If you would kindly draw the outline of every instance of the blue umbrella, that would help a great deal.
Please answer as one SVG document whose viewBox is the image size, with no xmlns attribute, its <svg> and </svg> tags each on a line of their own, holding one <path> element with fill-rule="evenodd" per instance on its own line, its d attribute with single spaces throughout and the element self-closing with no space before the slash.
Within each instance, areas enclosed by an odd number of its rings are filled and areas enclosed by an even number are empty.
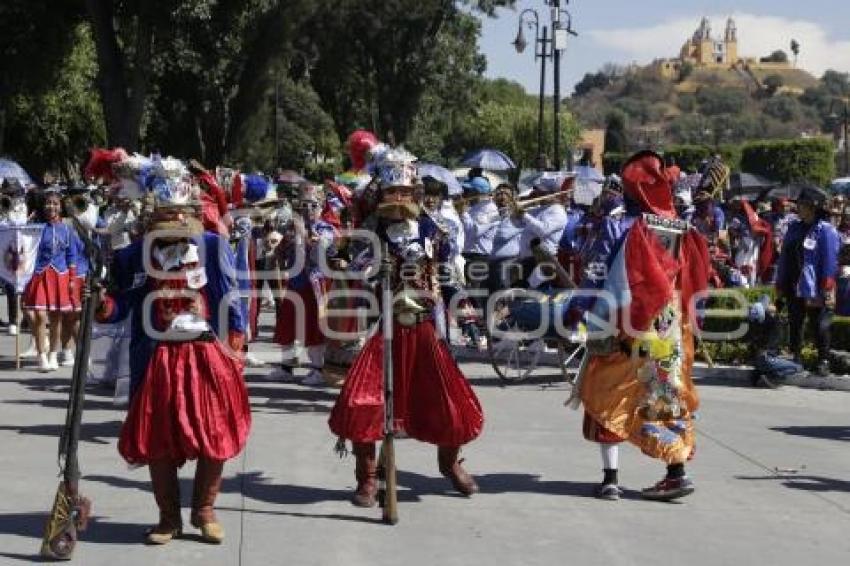
<svg viewBox="0 0 850 566">
<path fill-rule="evenodd" d="M 492 149 L 482 149 L 468 153 L 462 160 L 463 165 L 469 167 L 479 167 L 483 169 L 494 171 L 502 171 L 515 169 L 516 165 L 507 155 L 500 151 Z"/>
<path fill-rule="evenodd" d="M 462 195 L 462 188 L 458 180 L 452 172 L 441 166 L 434 164 L 423 163 L 418 165 L 418 175 L 421 180 L 428 177 L 445 184 L 448 188 L 448 192 L 449 196 Z"/>
<path fill-rule="evenodd" d="M 16 179 L 25 187 L 33 183 L 31 178 L 23 168 L 16 162 L 6 158 L 0 158 L 0 178 L 8 180 Z"/>
</svg>

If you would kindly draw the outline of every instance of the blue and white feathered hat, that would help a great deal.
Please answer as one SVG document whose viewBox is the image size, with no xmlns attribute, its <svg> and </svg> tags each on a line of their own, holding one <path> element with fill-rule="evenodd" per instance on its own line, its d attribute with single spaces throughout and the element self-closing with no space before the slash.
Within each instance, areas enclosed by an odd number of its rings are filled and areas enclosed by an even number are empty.
<svg viewBox="0 0 850 566">
<path fill-rule="evenodd" d="M 147 186 L 147 179 L 153 166 L 153 161 L 147 157 L 135 153 L 116 163 L 114 163 L 112 167 L 114 175 L 118 181 L 119 185 L 116 196 L 123 199 L 136 200 L 142 197 Z"/>
<path fill-rule="evenodd" d="M 195 178 L 184 163 L 178 159 L 171 157 L 153 159 L 151 168 L 147 171 L 146 186 L 154 197 L 155 207 L 191 207 L 199 205 L 200 188 Z"/>
</svg>

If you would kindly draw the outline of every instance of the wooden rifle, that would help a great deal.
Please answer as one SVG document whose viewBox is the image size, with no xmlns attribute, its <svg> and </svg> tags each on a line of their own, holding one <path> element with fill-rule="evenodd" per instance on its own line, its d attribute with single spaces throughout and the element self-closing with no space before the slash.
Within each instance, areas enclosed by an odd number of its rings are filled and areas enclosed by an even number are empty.
<svg viewBox="0 0 850 566">
<path fill-rule="evenodd" d="M 79 494 L 79 482 L 81 475 L 79 467 L 78 452 L 82 414 L 84 409 L 85 391 L 91 336 L 91 330 L 98 304 L 97 297 L 102 266 L 100 251 L 93 243 L 87 231 L 76 218 L 72 217 L 77 232 L 84 244 L 86 254 L 90 260 L 89 270 L 86 277 L 79 334 L 77 340 L 65 426 L 59 440 L 58 458 L 62 476 L 46 528 L 40 552 L 41 556 L 55 560 L 71 560 L 80 532 L 85 530 L 91 510 L 91 501 Z"/>
<path fill-rule="evenodd" d="M 380 452 L 379 499 L 382 503 L 382 519 L 384 523 L 394 525 L 398 523 L 398 512 L 396 466 L 394 444 L 395 435 L 394 428 L 394 399 L 393 352 L 392 344 L 393 340 L 393 300 L 392 271 L 385 266 L 389 259 L 389 249 L 387 244 L 383 242 L 381 250 L 381 261 L 384 266 L 382 286 L 383 302 L 383 328 L 384 338 L 383 361 L 384 397 L 384 437 Z"/>
</svg>

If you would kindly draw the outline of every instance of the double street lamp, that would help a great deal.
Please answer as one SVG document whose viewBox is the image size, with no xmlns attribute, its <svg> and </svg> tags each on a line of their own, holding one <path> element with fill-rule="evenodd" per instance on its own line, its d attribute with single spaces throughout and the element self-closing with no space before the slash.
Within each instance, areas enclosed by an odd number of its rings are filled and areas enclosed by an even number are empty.
<svg viewBox="0 0 850 566">
<path fill-rule="evenodd" d="M 554 128 L 553 163 L 556 169 L 560 169 L 560 64 L 561 52 L 565 50 L 568 35 L 575 36 L 579 35 L 572 29 L 571 13 L 561 7 L 562 3 L 567 4 L 570 0 L 546 0 L 546 4 L 550 7 L 552 37 L 548 38 L 548 27 L 543 24 L 541 33 L 540 19 L 537 11 L 530 8 L 521 12 L 519 19 L 519 30 L 513 45 L 518 53 L 523 53 L 528 44 L 523 30 L 526 26 L 535 31 L 535 60 L 541 59 L 541 70 L 538 125 L 538 168 L 542 168 L 542 161 L 546 161 L 543 149 L 543 124 L 545 91 L 546 59 L 553 59 L 554 75 Z M 572 161 L 571 153 L 568 153 L 568 161 Z"/>
</svg>

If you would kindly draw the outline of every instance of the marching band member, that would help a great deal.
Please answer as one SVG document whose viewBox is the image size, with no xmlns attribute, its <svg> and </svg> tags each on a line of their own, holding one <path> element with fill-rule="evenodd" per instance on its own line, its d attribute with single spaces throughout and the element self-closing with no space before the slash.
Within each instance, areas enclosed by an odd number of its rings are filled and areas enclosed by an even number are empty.
<svg viewBox="0 0 850 566">
<path fill-rule="evenodd" d="M 28 213 L 25 196 L 25 188 L 16 180 L 4 179 L 0 185 L 0 197 L 3 201 L 3 205 L 0 209 L 0 225 L 25 225 L 28 220 Z M 18 334 L 17 322 L 19 314 L 15 286 L 7 282 L 2 282 L 7 299 L 7 310 L 9 319 L 7 331 L 10 336 L 14 336 Z"/>
<path fill-rule="evenodd" d="M 68 187 L 64 203 L 67 215 L 69 219 L 68 224 L 72 231 L 72 243 L 77 261 L 75 273 L 76 279 L 72 284 L 70 294 L 72 309 L 63 314 L 61 337 L 62 351 L 61 366 L 73 366 L 75 353 L 72 344 L 79 332 L 80 316 L 83 304 L 82 295 L 90 265 L 90 260 L 83 242 L 70 218 L 75 218 L 78 222 L 80 227 L 92 234 L 100 221 L 98 208 L 91 199 L 89 188 L 84 185 Z"/>
<path fill-rule="evenodd" d="M 704 238 L 677 219 L 673 203 L 670 179 L 665 172 L 662 157 L 645 150 L 626 161 L 622 173 L 627 213 L 622 222 L 621 235 L 610 229 L 600 235 L 609 243 L 598 247 L 612 251 L 600 272 L 582 282 L 582 288 L 605 290 L 608 300 L 580 300 L 581 309 L 594 314 L 588 321 L 588 353 L 579 376 L 572 401 L 580 399 L 585 409 L 583 432 L 586 440 L 599 443 L 605 476 L 596 493 L 599 498 L 618 499 L 618 444 L 626 440 L 639 447 L 643 453 L 667 463 L 667 475 L 642 493 L 646 499 L 669 500 L 691 494 L 695 486 L 685 473 L 685 464 L 694 454 L 694 431 L 692 417 L 698 406 L 698 398 L 691 377 L 693 354 L 691 299 L 694 293 L 707 287 L 708 257 Z M 600 319 L 616 326 L 601 332 L 598 323 Z"/>
<path fill-rule="evenodd" d="M 324 203 L 324 194 L 320 187 L 304 182 L 299 189 L 299 196 L 294 207 L 296 213 L 290 231 L 284 235 L 284 240 L 279 246 L 279 260 L 283 269 L 299 268 L 297 272 L 289 274 L 287 281 L 281 283 L 281 287 L 286 289 L 279 303 L 274 340 L 285 348 L 283 366 L 271 374 L 270 379 L 294 380 L 292 364 L 295 342 L 299 341 L 306 347 L 309 363 L 309 373 L 300 383 L 313 386 L 326 384 L 323 373 L 326 339 L 318 321 L 326 315 L 326 296 L 330 281 L 327 274 L 322 269 L 323 264 L 327 266 L 337 254 L 335 243 L 336 233 L 332 225 L 321 219 Z M 321 261 L 323 255 L 326 261 Z"/>
<path fill-rule="evenodd" d="M 478 489 L 474 480 L 462 467 L 458 457 L 461 447 L 479 435 L 483 425 L 483 413 L 476 396 L 452 357 L 445 342 L 438 338 L 434 321 L 434 309 L 439 301 L 435 262 L 448 257 L 447 246 L 426 233 L 413 193 L 417 182 L 413 156 L 402 150 L 389 150 L 379 165 L 381 203 L 378 209 L 377 235 L 389 250 L 389 258 L 382 258 L 381 269 L 390 269 L 394 288 L 382 291 L 393 293 L 394 311 L 383 316 L 393 316 L 393 373 L 396 428 L 415 439 L 437 445 L 440 472 L 449 479 L 456 490 L 468 497 Z M 384 336 L 380 332 L 373 335 L 354 361 L 330 416 L 329 427 L 339 438 L 351 440 L 356 460 L 355 475 L 358 485 L 351 501 L 358 506 L 370 507 L 376 504 L 376 467 L 375 441 L 383 437 L 384 414 L 382 356 Z"/>
<path fill-rule="evenodd" d="M 478 263 L 486 264 L 492 251 L 496 227 L 500 218 L 498 208 L 491 198 L 492 188 L 488 179 L 482 176 L 477 176 L 467 180 L 463 183 L 464 197 L 471 202 L 469 208 L 461 212 L 460 217 L 465 231 L 463 255 L 466 260 L 466 283 L 471 288 L 479 288 L 482 282 L 469 277 L 469 271 L 473 264 Z"/>
<path fill-rule="evenodd" d="M 39 370 L 43 372 L 55 370 L 59 368 L 58 353 L 61 343 L 60 337 L 63 313 L 73 310 L 71 297 L 74 287 L 78 282 L 76 276 L 77 257 L 75 251 L 73 229 L 63 222 L 61 216 L 62 204 L 61 189 L 55 185 L 44 190 L 42 194 L 43 199 L 39 221 L 45 223 L 37 254 L 34 275 L 26 287 L 23 296 L 23 307 L 29 316 L 35 344 L 39 358 Z M 49 323 L 48 351 L 45 351 L 45 334 Z"/>
<path fill-rule="evenodd" d="M 226 240 L 216 233 L 204 230 L 200 218 L 199 187 L 181 162 L 169 158 L 156 161 L 147 181 L 155 202 L 145 238 L 115 253 L 113 268 L 117 282 L 112 292 L 102 297 L 97 319 L 102 322 L 113 323 L 132 313 L 131 403 L 118 443 L 119 452 L 129 464 L 149 466 L 153 493 L 160 513 L 160 522 L 145 535 L 148 544 L 166 544 L 183 531 L 177 470 L 188 460 L 198 460 L 193 487 L 191 524 L 200 529 L 202 541 L 220 544 L 225 534 L 212 509 L 221 484 L 223 462 L 237 455 L 245 445 L 252 420 L 240 359 L 245 327 L 236 286 L 233 254 Z M 226 309 L 228 328 L 219 328 L 219 308 Z"/>
<path fill-rule="evenodd" d="M 549 258 L 556 258 L 561 239 L 567 223 L 568 218 L 565 205 L 569 200 L 575 181 L 575 177 L 567 177 L 560 187 L 544 183 L 535 184 L 528 199 L 554 195 L 559 190 L 561 195 L 529 211 L 523 211 L 519 216 L 526 228 L 523 234 L 523 249 L 531 250 L 539 245 Z M 533 270 L 528 276 L 528 285 L 532 288 L 539 287 L 548 280 L 541 269 L 539 260 Z"/>
</svg>

